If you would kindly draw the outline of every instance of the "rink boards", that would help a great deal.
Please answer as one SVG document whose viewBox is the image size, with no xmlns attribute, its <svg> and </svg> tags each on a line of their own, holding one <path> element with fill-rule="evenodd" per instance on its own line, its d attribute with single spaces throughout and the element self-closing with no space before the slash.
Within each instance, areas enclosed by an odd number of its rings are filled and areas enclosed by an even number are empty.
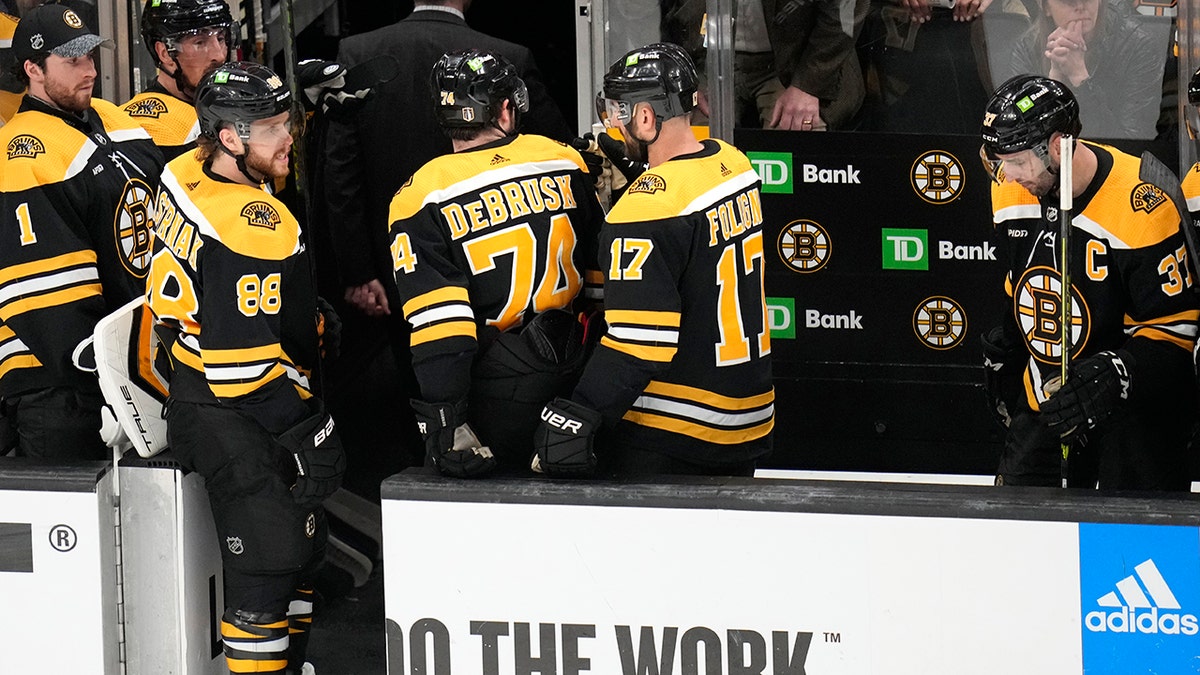
<svg viewBox="0 0 1200 675">
<path fill-rule="evenodd" d="M 912 674 L 981 675 L 1023 672 L 1107 674 L 1197 672 L 1200 602 L 1200 503 L 1195 495 L 1172 499 L 1119 498 L 1035 489 L 734 479 L 683 481 L 652 485 L 526 480 L 454 481 L 407 471 L 384 482 L 383 501 L 389 673 L 507 674 L 532 672 L 637 674 Z"/>
</svg>

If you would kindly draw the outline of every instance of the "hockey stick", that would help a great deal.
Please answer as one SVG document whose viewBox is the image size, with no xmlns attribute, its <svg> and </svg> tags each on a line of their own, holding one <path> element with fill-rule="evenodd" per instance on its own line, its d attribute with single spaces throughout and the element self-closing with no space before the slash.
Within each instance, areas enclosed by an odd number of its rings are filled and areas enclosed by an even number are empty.
<svg viewBox="0 0 1200 675">
<path fill-rule="evenodd" d="M 1072 298 L 1069 268 L 1069 243 L 1073 204 L 1073 136 L 1063 134 L 1059 139 L 1060 159 L 1059 187 L 1060 227 L 1059 243 L 1060 247 L 1060 294 L 1061 314 L 1060 375 L 1059 388 L 1067 383 L 1072 337 Z M 1062 461 L 1061 466 L 1062 485 L 1066 488 L 1069 447 L 1068 442 L 1061 442 Z"/>
</svg>

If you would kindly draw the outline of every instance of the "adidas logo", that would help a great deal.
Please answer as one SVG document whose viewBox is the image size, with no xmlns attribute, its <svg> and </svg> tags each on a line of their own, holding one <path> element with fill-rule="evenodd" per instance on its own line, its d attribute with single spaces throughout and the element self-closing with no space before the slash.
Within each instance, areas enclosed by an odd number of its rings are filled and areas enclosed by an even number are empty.
<svg viewBox="0 0 1200 675">
<path fill-rule="evenodd" d="M 720 172 L 723 177 L 731 174 L 731 172 L 722 162 L 720 165 Z"/>
<path fill-rule="evenodd" d="M 198 181 L 194 182 L 190 182 L 186 183 L 186 186 L 189 191 L 196 189 L 200 183 L 201 182 Z"/>
<path fill-rule="evenodd" d="M 1109 608 L 1116 611 L 1097 610 L 1087 613 L 1083 621 L 1090 632 L 1099 632 L 1186 635 L 1196 635 L 1200 629 L 1196 615 L 1162 610 L 1180 610 L 1181 606 L 1169 586 L 1152 560 L 1147 560 L 1134 568 L 1135 573 L 1117 582 L 1116 589 L 1097 599 L 1096 604 L 1103 608 Z"/>
<path fill-rule="evenodd" d="M 496 153 L 493 157 L 490 163 L 493 166 L 498 164 L 505 163 L 509 161 L 508 159 Z"/>
</svg>

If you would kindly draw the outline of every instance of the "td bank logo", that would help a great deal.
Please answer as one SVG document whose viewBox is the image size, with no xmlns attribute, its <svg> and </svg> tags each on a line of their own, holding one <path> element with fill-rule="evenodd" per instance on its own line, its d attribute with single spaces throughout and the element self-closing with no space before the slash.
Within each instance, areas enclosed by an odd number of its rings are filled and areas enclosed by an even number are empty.
<svg viewBox="0 0 1200 675">
<path fill-rule="evenodd" d="M 796 334 L 795 319 L 795 298 L 766 297 L 770 336 L 772 340 L 779 339 L 795 339 Z"/>
<path fill-rule="evenodd" d="M 928 234 L 926 229 L 916 229 L 884 228 L 882 232 L 882 269 L 915 270 L 929 270 L 928 247 Z"/>
<path fill-rule="evenodd" d="M 748 152 L 747 155 L 763 183 L 762 193 L 793 194 L 793 186 L 792 154 L 776 152 Z"/>
</svg>

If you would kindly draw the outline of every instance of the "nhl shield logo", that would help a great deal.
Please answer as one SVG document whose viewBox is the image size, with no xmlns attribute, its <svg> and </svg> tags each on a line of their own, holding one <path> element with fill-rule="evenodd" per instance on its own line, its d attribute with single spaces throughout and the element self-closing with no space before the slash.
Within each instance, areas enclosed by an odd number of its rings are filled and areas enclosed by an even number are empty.
<svg viewBox="0 0 1200 675">
<path fill-rule="evenodd" d="M 240 537 L 227 537 L 226 541 L 228 549 L 235 555 L 241 555 L 244 551 L 243 543 Z"/>
</svg>

